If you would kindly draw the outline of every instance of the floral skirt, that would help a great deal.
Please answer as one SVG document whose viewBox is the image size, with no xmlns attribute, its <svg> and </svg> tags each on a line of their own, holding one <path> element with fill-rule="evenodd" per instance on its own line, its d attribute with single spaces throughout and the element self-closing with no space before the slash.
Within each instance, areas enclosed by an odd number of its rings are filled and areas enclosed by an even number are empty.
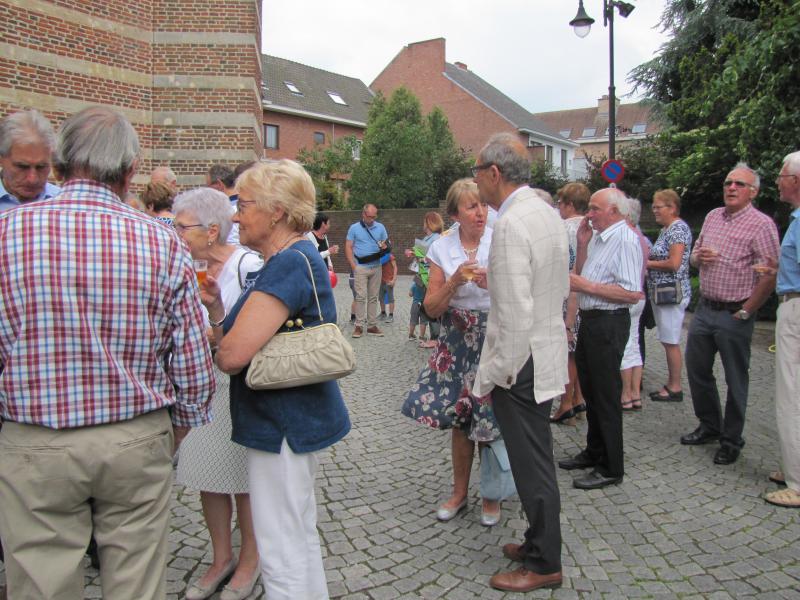
<svg viewBox="0 0 800 600">
<path fill-rule="evenodd" d="M 401 412 L 406 416 L 435 429 L 459 428 L 465 432 L 471 440 L 478 442 L 490 442 L 501 437 L 499 427 L 493 413 L 490 395 L 476 397 L 471 393 L 486 331 L 487 312 L 451 308 L 442 316 L 441 331 L 437 345 L 432 352 L 427 365 L 420 374 L 417 381 L 412 387 L 402 406 Z"/>
</svg>

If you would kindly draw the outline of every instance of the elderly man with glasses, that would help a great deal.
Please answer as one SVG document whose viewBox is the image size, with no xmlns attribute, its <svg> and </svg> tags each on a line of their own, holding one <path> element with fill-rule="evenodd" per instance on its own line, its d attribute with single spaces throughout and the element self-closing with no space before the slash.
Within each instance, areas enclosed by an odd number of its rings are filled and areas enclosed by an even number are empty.
<svg viewBox="0 0 800 600">
<path fill-rule="evenodd" d="M 693 431 L 680 438 L 683 445 L 698 445 L 719 441 L 720 446 L 714 457 L 715 464 L 726 465 L 736 461 L 745 442 L 742 437 L 748 396 L 750 347 L 754 327 L 753 316 L 767 299 L 775 285 L 775 275 L 768 272 L 760 273 L 754 267 L 776 263 L 779 249 L 778 232 L 773 220 L 755 208 L 752 203 L 759 191 L 760 180 L 758 174 L 744 163 L 739 163 L 728 175 L 723 184 L 724 206 L 711 211 L 707 216 L 690 258 L 691 264 L 699 269 L 701 298 L 689 329 L 685 353 L 687 373 L 694 409 L 700 425 Z M 723 414 L 713 368 L 717 352 L 721 358 L 728 390 Z"/>
</svg>

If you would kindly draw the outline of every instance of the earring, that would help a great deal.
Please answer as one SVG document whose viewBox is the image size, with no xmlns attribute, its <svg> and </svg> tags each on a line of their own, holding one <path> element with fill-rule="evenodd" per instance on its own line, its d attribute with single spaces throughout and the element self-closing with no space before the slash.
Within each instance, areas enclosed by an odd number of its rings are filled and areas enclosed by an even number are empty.
<svg viewBox="0 0 800 600">
<path fill-rule="evenodd" d="M 271 227 L 274 228 L 277 222 L 277 219 L 272 219 L 271 222 Z"/>
<path fill-rule="evenodd" d="M 207 246 L 211 246 L 212 245 L 212 241 L 209 240 L 207 243 Z"/>
</svg>

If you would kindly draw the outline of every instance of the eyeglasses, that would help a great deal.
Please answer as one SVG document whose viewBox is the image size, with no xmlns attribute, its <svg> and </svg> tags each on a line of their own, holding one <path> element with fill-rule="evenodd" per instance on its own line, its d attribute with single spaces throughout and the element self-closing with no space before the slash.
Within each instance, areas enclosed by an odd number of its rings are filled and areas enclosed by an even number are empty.
<svg viewBox="0 0 800 600">
<path fill-rule="evenodd" d="M 237 214 L 241 214 L 242 212 L 242 207 L 243 205 L 254 204 L 257 202 L 253 200 L 250 201 L 242 200 L 241 199 L 237 201 L 237 205 L 236 210 Z"/>
<path fill-rule="evenodd" d="M 178 233 L 182 233 L 189 229 L 201 227 L 206 227 L 201 224 L 196 224 L 186 225 L 179 223 L 173 221 L 173 226 Z"/>
<path fill-rule="evenodd" d="M 752 184 L 741 180 L 736 180 L 726 179 L 722 186 L 726 188 L 732 185 L 740 189 L 747 187 L 754 188 L 756 187 Z"/>
<path fill-rule="evenodd" d="M 776 183 L 778 183 L 782 177 L 793 177 L 797 178 L 799 176 L 795 174 L 779 174 L 776 178 Z"/>
<path fill-rule="evenodd" d="M 476 177 L 479 171 L 482 170 L 487 169 L 493 166 L 497 166 L 495 164 L 490 162 L 491 163 L 487 163 L 479 165 L 475 165 L 470 168 L 471 173 L 473 177 Z"/>
</svg>

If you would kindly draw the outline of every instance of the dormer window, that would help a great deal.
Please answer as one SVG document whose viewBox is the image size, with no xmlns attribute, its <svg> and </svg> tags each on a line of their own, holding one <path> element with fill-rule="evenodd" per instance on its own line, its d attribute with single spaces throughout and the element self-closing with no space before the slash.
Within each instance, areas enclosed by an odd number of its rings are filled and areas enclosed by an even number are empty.
<svg viewBox="0 0 800 600">
<path fill-rule="evenodd" d="M 563 129 L 559 131 L 559 134 L 564 138 L 569 138 L 571 133 L 571 128 L 569 129 Z"/>
<path fill-rule="evenodd" d="M 595 137 L 597 129 L 596 127 L 587 127 L 583 129 L 581 136 L 583 138 L 591 137 Z"/>
<path fill-rule="evenodd" d="M 284 83 L 291 93 L 299 96 L 303 96 L 303 94 L 296 85 L 292 82 L 288 81 L 284 81 Z"/>
<path fill-rule="evenodd" d="M 337 104 L 346 106 L 347 104 L 343 98 L 342 99 L 341 95 L 334 91 L 328 90 L 327 93 L 332 100 Z"/>
<path fill-rule="evenodd" d="M 631 132 L 634 134 L 642 134 L 646 133 L 647 123 L 635 123 L 632 128 Z"/>
</svg>

